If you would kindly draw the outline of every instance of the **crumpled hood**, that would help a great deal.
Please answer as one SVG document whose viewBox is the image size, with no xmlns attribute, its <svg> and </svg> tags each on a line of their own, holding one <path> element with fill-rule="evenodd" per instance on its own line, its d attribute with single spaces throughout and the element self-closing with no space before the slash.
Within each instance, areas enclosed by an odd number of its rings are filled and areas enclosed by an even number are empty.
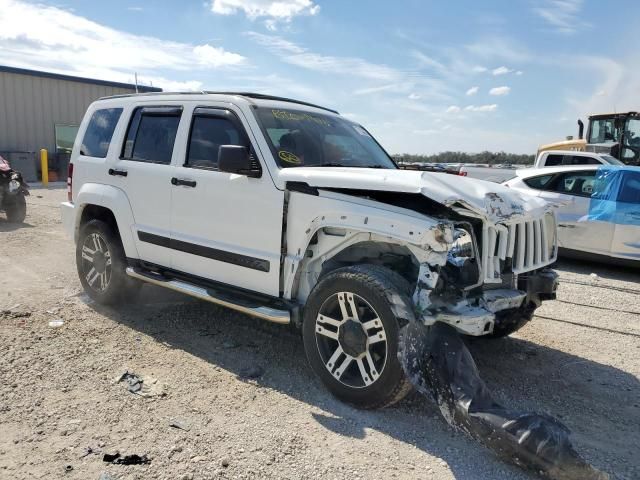
<svg viewBox="0 0 640 480">
<path fill-rule="evenodd" d="M 279 170 L 280 179 L 286 182 L 303 182 L 313 187 L 322 188 L 369 190 L 421 194 L 448 207 L 464 207 L 494 223 L 519 217 L 540 216 L 547 208 L 547 202 L 540 198 L 519 192 L 495 183 L 443 173 L 415 171 L 410 170 L 322 167 L 296 167 Z"/>
</svg>

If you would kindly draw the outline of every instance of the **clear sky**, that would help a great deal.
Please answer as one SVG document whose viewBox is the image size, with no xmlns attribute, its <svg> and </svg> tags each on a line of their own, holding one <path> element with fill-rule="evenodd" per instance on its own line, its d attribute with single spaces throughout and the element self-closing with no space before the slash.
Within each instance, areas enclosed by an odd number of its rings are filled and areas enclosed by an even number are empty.
<svg viewBox="0 0 640 480">
<path fill-rule="evenodd" d="M 128 82 L 132 82 L 136 71 L 140 82 L 173 90 L 220 90 L 253 91 L 297 98 L 334 108 L 368 128 L 391 153 L 432 153 L 447 150 L 533 153 L 539 144 L 562 139 L 576 132 L 575 120 L 590 113 L 640 109 L 640 0 L 392 0 L 220 0 L 144 1 L 120 0 L 98 1 L 80 0 L 40 1 L 0 0 L 0 64 Z"/>
</svg>

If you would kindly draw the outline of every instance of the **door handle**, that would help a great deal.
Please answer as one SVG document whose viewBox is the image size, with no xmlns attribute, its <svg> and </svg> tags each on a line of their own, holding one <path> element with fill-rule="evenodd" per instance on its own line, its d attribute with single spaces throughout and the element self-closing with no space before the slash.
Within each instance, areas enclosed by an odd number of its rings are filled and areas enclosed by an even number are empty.
<svg viewBox="0 0 640 480">
<path fill-rule="evenodd" d="M 572 229 L 576 228 L 575 225 L 563 224 L 558 224 L 558 227 L 561 228 L 567 228 Z"/>
<path fill-rule="evenodd" d="M 192 180 L 183 179 L 179 179 L 175 177 L 174 176 L 171 180 L 171 184 L 176 186 L 180 186 L 180 185 L 194 188 L 195 186 L 196 188 L 196 181 Z"/>
<path fill-rule="evenodd" d="M 119 176 L 126 177 L 128 173 L 127 172 L 127 171 L 122 170 L 118 170 L 111 168 L 108 170 L 108 174 L 112 176 Z"/>
</svg>

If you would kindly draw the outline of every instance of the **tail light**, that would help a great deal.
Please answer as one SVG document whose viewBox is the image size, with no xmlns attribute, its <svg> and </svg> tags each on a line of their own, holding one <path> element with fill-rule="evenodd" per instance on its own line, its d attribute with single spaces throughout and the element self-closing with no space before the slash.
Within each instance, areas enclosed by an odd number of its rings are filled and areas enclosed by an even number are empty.
<svg viewBox="0 0 640 480">
<path fill-rule="evenodd" d="M 74 167 L 73 163 L 69 163 L 68 166 L 67 188 L 67 197 L 69 202 L 72 202 L 72 193 L 73 173 Z"/>
<path fill-rule="evenodd" d="M 468 173 L 469 172 L 463 171 L 459 171 L 458 174 L 460 176 L 464 176 L 466 177 Z"/>
</svg>

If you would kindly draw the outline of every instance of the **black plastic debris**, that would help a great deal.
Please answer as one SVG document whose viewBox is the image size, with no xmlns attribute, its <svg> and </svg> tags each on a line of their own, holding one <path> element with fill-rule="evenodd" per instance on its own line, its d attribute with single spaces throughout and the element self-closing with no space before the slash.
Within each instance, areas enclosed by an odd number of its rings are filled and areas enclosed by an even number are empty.
<svg viewBox="0 0 640 480">
<path fill-rule="evenodd" d="M 151 460 L 146 454 L 141 456 L 136 454 L 121 456 L 119 452 L 114 453 L 116 454 L 104 454 L 103 461 L 109 463 L 123 465 L 136 465 L 147 464 L 151 462 Z"/>
<path fill-rule="evenodd" d="M 471 354 L 455 329 L 449 325 L 438 323 L 429 328 L 412 321 L 402 329 L 399 350 L 400 359 L 406 374 L 418 391 L 433 398 L 447 422 L 455 428 L 459 428 L 490 449 L 502 459 L 555 480 L 607 480 L 609 476 L 586 463 L 574 449 L 569 439 L 570 430 L 555 418 L 545 415 L 512 411 L 497 403 L 479 373 Z"/>
<path fill-rule="evenodd" d="M 127 372 L 122 375 L 120 379 L 121 383 L 123 380 L 126 384 L 128 391 L 132 393 L 138 393 L 142 388 L 143 380 L 134 373 Z"/>
</svg>

